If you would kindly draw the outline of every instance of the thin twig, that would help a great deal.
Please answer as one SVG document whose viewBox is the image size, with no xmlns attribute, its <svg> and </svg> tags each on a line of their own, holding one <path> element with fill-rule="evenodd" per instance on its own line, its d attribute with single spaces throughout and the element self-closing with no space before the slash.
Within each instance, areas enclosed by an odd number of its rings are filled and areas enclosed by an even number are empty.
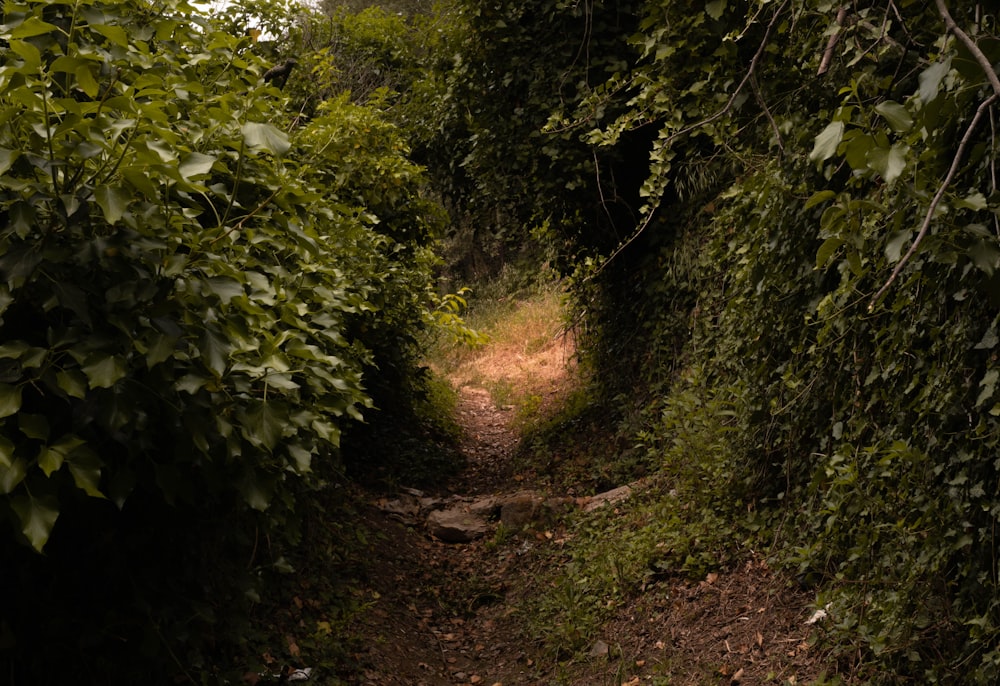
<svg viewBox="0 0 1000 686">
<path fill-rule="evenodd" d="M 954 21 L 944 3 L 944 0 L 935 0 L 938 9 L 947 27 L 970 51 L 976 60 L 983 69 L 996 95 L 1000 96 L 1000 79 L 994 71 L 991 63 L 989 59 L 978 46 Z"/>
<path fill-rule="evenodd" d="M 872 311 L 875 305 L 895 281 L 905 265 L 913 255 L 928 232 L 936 209 L 955 174 L 956 174 L 965 150 L 980 119 L 987 109 L 997 100 L 1000 95 L 994 94 L 980 104 L 972 121 L 963 136 L 948 172 L 934 196 L 928 208 L 920 229 L 914 241 L 908 250 L 897 264 L 887 281 L 872 298 L 868 310 Z"/>
<path fill-rule="evenodd" d="M 776 9 L 759 46 L 750 63 L 747 72 L 724 106 L 718 111 L 702 120 L 670 135 L 662 143 L 660 147 L 664 148 L 668 146 L 676 139 L 705 126 L 725 116 L 733 106 L 738 97 L 755 72 L 756 67 L 766 48 L 771 33 L 787 3 L 787 0 Z M 601 273 L 607 266 L 613 260 L 642 234 L 651 222 L 655 212 L 655 207 L 651 207 L 644 221 L 633 234 L 614 251 L 588 279 L 592 279 Z"/>
<path fill-rule="evenodd" d="M 913 243 L 896 266 L 888 279 L 872 298 L 869 305 L 870 312 L 894 282 L 928 233 L 936 209 L 959 167 L 965 150 L 979 121 L 987 110 L 1000 96 L 1000 79 L 994 71 L 989 60 L 976 44 L 953 20 L 943 0 L 935 0 L 938 10 L 944 21 L 946 26 L 971 53 L 983 69 L 994 93 L 980 104 L 960 143 L 948 172 L 934 196 L 929 206 L 920 229 Z"/>
</svg>

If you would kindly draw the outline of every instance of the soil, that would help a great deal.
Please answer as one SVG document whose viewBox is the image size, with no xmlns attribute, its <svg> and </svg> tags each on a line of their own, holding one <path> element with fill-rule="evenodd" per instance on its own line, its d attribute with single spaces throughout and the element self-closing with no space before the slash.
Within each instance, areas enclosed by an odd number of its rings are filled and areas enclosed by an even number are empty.
<svg viewBox="0 0 1000 686">
<path fill-rule="evenodd" d="M 593 685 L 598 684 L 803 684 L 816 679 L 827 664 L 810 639 L 811 595 L 798 590 L 757 555 L 737 569 L 711 574 L 697 582 L 669 578 L 657 581 L 616 614 L 592 639 L 591 650 L 581 655 L 548 654 L 524 611 L 525 601 L 538 595 L 557 555 L 543 555 L 545 549 L 562 546 L 568 533 L 557 524 L 546 530 L 510 536 L 492 536 L 461 545 L 432 539 L 420 522 L 379 510 L 377 493 L 364 514 L 367 527 L 375 533 L 363 595 L 368 606 L 349 629 L 363 647 L 355 656 L 359 669 L 349 683 L 367 686 L 401 685 L 412 686 L 464 685 L 505 686 L 545 684 Z M 461 475 L 434 496 L 504 494 L 535 487 L 516 471 L 512 458 L 519 442 L 517 410 L 496 403 L 483 385 L 501 379 L 542 399 L 542 406 L 556 406 L 573 385 L 572 342 L 564 337 L 532 353 L 491 351 L 468 364 L 479 364 L 477 375 L 461 369 L 451 376 L 459 391 L 458 419 L 464 429 L 463 449 L 469 464 Z"/>
</svg>

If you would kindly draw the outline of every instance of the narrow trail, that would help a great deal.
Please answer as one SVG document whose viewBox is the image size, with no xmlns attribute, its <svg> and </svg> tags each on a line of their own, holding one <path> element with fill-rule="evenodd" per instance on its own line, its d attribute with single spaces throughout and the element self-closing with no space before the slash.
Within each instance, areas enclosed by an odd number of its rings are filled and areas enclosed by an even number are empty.
<svg viewBox="0 0 1000 686">
<path fill-rule="evenodd" d="M 667 575 L 616 608 L 608 620 L 585 639 L 593 649 L 560 662 L 536 642 L 539 632 L 526 610 L 545 590 L 557 567 L 567 561 L 563 545 L 576 534 L 564 529 L 560 516 L 535 520 L 528 528 L 500 526 L 507 509 L 493 507 L 496 502 L 538 496 L 534 476 L 515 472 L 519 411 L 497 401 L 487 388 L 512 388 L 533 398 L 533 408 L 557 407 L 572 387 L 572 340 L 548 335 L 543 344 L 492 345 L 448 375 L 458 394 L 457 418 L 463 430 L 462 450 L 468 463 L 458 476 L 431 493 L 407 489 L 375 499 L 362 514 L 365 529 L 371 532 L 367 577 L 361 581 L 363 611 L 347 630 L 363 646 L 355 656 L 359 669 L 351 683 L 360 686 L 478 686 L 621 685 L 784 684 L 807 683 L 822 673 L 826 657 L 810 643 L 811 593 L 793 587 L 757 553 L 748 554 L 739 568 L 710 573 L 703 580 Z M 432 534 L 428 512 L 442 508 L 475 513 L 490 521 L 478 538 L 451 544 Z M 586 499 L 561 498 L 549 492 L 545 504 L 562 501 L 570 508 L 586 505 Z"/>
<path fill-rule="evenodd" d="M 374 506 L 368 510 L 366 525 L 381 536 L 373 544 L 374 564 L 379 572 L 371 577 L 366 601 L 370 606 L 354 629 L 368 639 L 367 651 L 360 657 L 364 668 L 359 683 L 368 686 L 391 684 L 426 686 L 465 684 L 533 684 L 530 673 L 535 661 L 516 639 L 519 634 L 504 599 L 509 589 L 508 582 L 526 571 L 518 568 L 518 551 L 492 545 L 489 536 L 469 543 L 446 543 L 430 537 L 423 528 L 423 522 L 403 505 L 401 513 Z M 469 465 L 448 491 L 466 496 L 494 495 L 519 484 L 511 479 L 510 459 L 517 442 L 512 409 L 498 408 L 485 389 L 463 385 L 459 395 L 458 414 L 465 436 L 462 447 Z M 412 498 L 430 497 L 411 490 Z"/>
</svg>

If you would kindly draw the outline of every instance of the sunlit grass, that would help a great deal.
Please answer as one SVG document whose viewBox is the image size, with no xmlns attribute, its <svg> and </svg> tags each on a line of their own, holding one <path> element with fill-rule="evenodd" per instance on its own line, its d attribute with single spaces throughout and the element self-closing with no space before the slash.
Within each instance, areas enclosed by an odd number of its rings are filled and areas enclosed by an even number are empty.
<svg viewBox="0 0 1000 686">
<path fill-rule="evenodd" d="M 486 337 L 488 342 L 476 348 L 444 339 L 436 342 L 429 352 L 426 362 L 436 373 L 450 381 L 454 387 L 473 386 L 487 389 L 497 407 L 513 407 L 521 418 L 542 409 L 567 383 L 567 370 L 574 365 L 574 339 L 566 324 L 566 299 L 562 288 L 557 282 L 539 286 L 528 292 L 505 293 L 502 284 L 492 283 L 472 291 L 468 297 L 468 310 L 463 314 L 466 324 Z"/>
</svg>

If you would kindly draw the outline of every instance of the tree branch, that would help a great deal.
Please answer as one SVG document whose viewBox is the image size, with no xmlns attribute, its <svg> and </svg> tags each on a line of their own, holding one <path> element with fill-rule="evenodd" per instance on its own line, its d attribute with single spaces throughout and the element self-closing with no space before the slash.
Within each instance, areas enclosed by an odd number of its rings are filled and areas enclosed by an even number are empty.
<svg viewBox="0 0 1000 686">
<path fill-rule="evenodd" d="M 873 310 L 875 305 L 895 281 L 905 265 L 913 255 L 928 232 L 935 212 L 946 190 L 957 171 L 962 159 L 964 152 L 981 117 L 1000 95 L 994 94 L 981 103 L 976 112 L 960 143 L 948 172 L 934 196 L 928 208 L 920 229 L 913 243 L 898 263 L 886 282 L 873 297 L 869 305 L 869 311 Z"/>
<path fill-rule="evenodd" d="M 847 7 L 842 5 L 839 9 L 835 20 L 838 28 L 830 37 L 826 46 L 817 72 L 817 76 L 821 76 L 828 71 L 836 44 L 838 42 L 846 15 Z"/>
<path fill-rule="evenodd" d="M 936 209 L 942 199 L 947 188 L 956 174 L 967 146 L 977 125 L 990 106 L 1000 98 L 1000 79 L 994 71 L 989 60 L 972 39 L 956 24 L 943 0 L 934 0 L 946 26 L 971 53 L 983 69 L 993 90 L 993 95 L 981 103 L 961 140 L 948 172 L 934 196 L 928 208 L 920 229 L 913 243 L 895 267 L 889 278 L 870 300 L 869 308 L 870 312 L 894 282 L 928 233 Z"/>
</svg>

